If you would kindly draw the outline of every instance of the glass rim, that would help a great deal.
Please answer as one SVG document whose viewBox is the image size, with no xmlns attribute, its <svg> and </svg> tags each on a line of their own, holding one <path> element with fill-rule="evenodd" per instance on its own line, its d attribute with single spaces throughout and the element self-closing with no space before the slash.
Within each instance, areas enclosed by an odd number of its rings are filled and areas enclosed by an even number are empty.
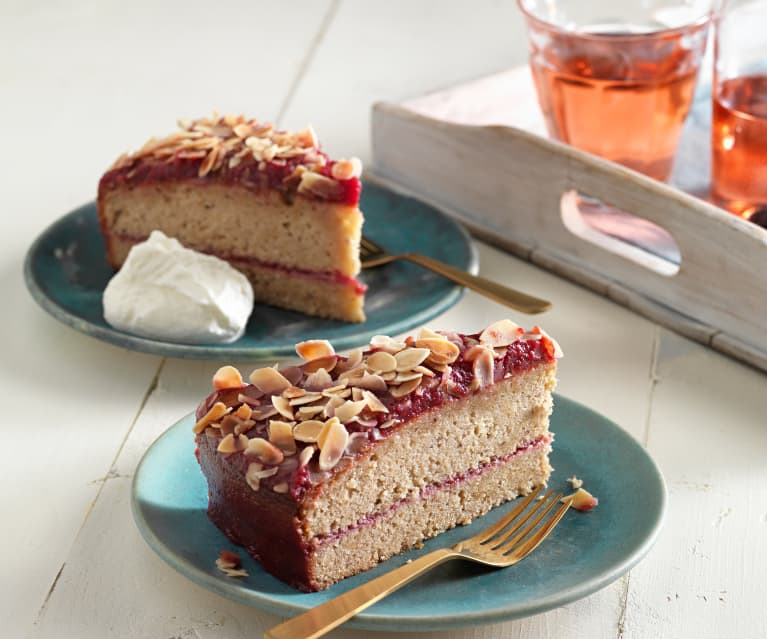
<svg viewBox="0 0 767 639">
<path fill-rule="evenodd" d="M 586 31 L 581 28 L 567 29 L 539 17 L 526 8 L 524 4 L 530 0 L 516 0 L 516 4 L 527 20 L 550 31 L 554 31 L 563 34 L 572 34 L 580 38 L 598 41 L 616 40 L 623 41 L 652 37 L 657 38 L 678 35 L 692 28 L 699 28 L 712 22 L 716 13 L 712 3 L 709 9 L 697 19 L 681 26 L 671 27 L 640 33 L 598 33 Z"/>
</svg>

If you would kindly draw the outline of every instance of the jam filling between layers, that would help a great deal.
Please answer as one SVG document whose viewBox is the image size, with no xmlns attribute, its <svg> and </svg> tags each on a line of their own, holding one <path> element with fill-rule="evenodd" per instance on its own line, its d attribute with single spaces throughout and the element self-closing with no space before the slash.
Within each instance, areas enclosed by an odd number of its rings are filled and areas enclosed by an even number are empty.
<svg viewBox="0 0 767 639">
<path fill-rule="evenodd" d="M 490 327 L 480 334 L 468 335 L 427 332 L 398 344 L 389 338 L 371 340 L 371 348 L 362 355 L 343 357 L 328 351 L 302 365 L 273 370 L 259 369 L 250 376 L 261 384 L 265 372 L 283 378 L 288 385 L 281 395 L 264 392 L 255 384 L 238 384 L 215 391 L 202 402 L 196 411 L 198 437 L 209 437 L 217 447 L 224 464 L 232 464 L 254 490 L 270 490 L 298 501 L 303 495 L 338 471 L 369 446 L 388 437 L 405 423 L 426 412 L 481 391 L 485 387 L 559 357 L 558 346 L 538 328 L 529 333 L 506 320 Z M 364 398 L 360 388 L 342 388 L 345 383 L 360 384 L 378 376 L 365 372 L 364 377 L 352 377 L 349 367 L 354 359 L 362 358 L 357 368 L 388 357 L 375 354 L 398 349 L 408 358 L 416 351 L 430 351 L 417 345 L 431 344 L 436 350 L 420 364 L 405 372 L 400 383 L 366 398 L 368 404 L 377 399 L 377 410 L 358 409 Z M 288 424 L 273 406 L 279 406 L 281 411 L 301 411 L 302 406 L 290 406 L 288 398 L 306 393 L 301 387 L 316 381 L 317 375 L 327 375 L 326 389 L 319 402 L 327 402 L 321 419 L 328 416 L 323 433 L 313 438 L 298 438 L 297 431 L 302 425 L 298 418 Z M 341 447 L 331 465 L 323 467 L 322 453 L 332 447 L 327 441 L 337 435 L 341 437 Z M 230 414 L 245 405 L 245 412 L 254 411 L 245 431 L 239 434 L 236 420 Z M 437 358 L 447 341 L 457 354 L 448 365 L 444 357 Z M 335 415 L 350 415 L 349 408 L 357 410 L 352 417 L 328 429 Z M 498 326 L 505 332 L 514 331 L 514 337 L 505 340 L 497 338 Z M 205 421 L 219 408 L 221 424 Z M 319 363 L 332 371 L 345 370 L 333 380 Z M 296 434 L 286 447 L 283 436 L 286 432 Z M 342 385 L 337 383 L 342 375 L 351 375 Z M 317 459 L 316 445 L 323 450 Z M 343 393 L 348 399 L 333 398 Z M 413 375 L 420 378 L 413 384 Z"/>
<path fill-rule="evenodd" d="M 548 432 L 541 435 L 533 441 L 522 444 L 514 451 L 501 457 L 494 457 L 476 467 L 458 473 L 444 480 L 427 486 L 414 495 L 403 499 L 393 504 L 384 510 L 368 514 L 355 524 L 323 535 L 318 535 L 313 538 L 314 547 L 334 542 L 353 531 L 375 525 L 378 521 L 389 516 L 394 512 L 405 506 L 427 498 L 440 491 L 463 483 L 480 476 L 493 469 L 506 465 L 519 457 L 550 445 L 553 440 L 553 435 Z M 304 551 L 308 555 L 308 548 Z"/>
<path fill-rule="evenodd" d="M 268 269 L 303 279 L 340 285 L 353 288 L 356 295 L 363 296 L 368 287 L 354 277 L 335 271 L 316 271 L 291 267 L 280 264 L 262 260 L 256 258 L 224 253 L 208 249 L 199 249 L 200 252 L 220 258 L 233 264 L 254 265 L 261 268 Z M 110 231 L 105 232 L 123 242 L 135 244 L 146 241 L 148 237 Z"/>
</svg>

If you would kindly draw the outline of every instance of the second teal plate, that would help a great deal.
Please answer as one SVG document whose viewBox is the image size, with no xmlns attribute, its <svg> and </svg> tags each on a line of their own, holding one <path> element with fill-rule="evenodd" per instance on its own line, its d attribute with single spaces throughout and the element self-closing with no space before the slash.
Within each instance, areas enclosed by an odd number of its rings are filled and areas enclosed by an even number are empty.
<svg viewBox="0 0 767 639">
<path fill-rule="evenodd" d="M 550 428 L 555 434 L 551 462 L 555 470 L 548 485 L 562 491 L 570 489 L 566 479 L 574 474 L 584 480 L 586 488 L 599 498 L 599 507 L 585 514 L 570 510 L 555 530 L 529 557 L 511 568 L 495 570 L 456 560 L 438 567 L 355 617 L 346 625 L 367 629 L 422 631 L 488 623 L 535 614 L 572 602 L 600 589 L 626 572 L 646 554 L 660 530 L 667 498 L 661 474 L 645 450 L 620 427 L 586 407 L 557 395 Z M 134 517 L 145 540 L 168 564 L 196 583 L 222 596 L 281 615 L 292 616 L 322 603 L 389 570 L 436 548 L 450 546 L 490 525 L 513 506 L 513 502 L 497 508 L 469 525 L 448 531 L 427 542 L 422 549 L 411 550 L 321 592 L 305 594 L 294 590 L 267 573 L 245 551 L 233 545 L 207 517 L 207 486 L 194 455 L 191 414 L 167 430 L 147 451 L 134 476 L 132 502 Z M 238 551 L 250 576 L 240 580 L 228 578 L 216 569 L 215 561 L 221 548 Z"/>
<path fill-rule="evenodd" d="M 361 278 L 368 286 L 365 308 L 368 319 L 362 325 L 315 318 L 266 305 L 256 305 L 243 338 L 230 344 L 212 345 L 189 345 L 142 338 L 112 328 L 104 321 L 101 301 L 103 290 L 113 273 L 106 259 L 104 242 L 99 229 L 95 203 L 90 203 L 71 212 L 46 229 L 29 249 L 25 264 L 25 280 L 32 295 L 43 308 L 64 323 L 84 333 L 129 349 L 174 357 L 224 360 L 261 359 L 294 356 L 294 343 L 313 338 L 329 339 L 339 351 L 363 345 L 375 334 L 398 334 L 421 325 L 453 305 L 460 299 L 462 289 L 441 277 L 409 263 L 399 262 L 362 272 Z M 365 215 L 364 233 L 393 252 L 421 252 L 473 273 L 479 268 L 476 252 L 467 233 L 456 222 L 430 206 L 376 185 L 365 184 L 360 205 Z"/>
</svg>

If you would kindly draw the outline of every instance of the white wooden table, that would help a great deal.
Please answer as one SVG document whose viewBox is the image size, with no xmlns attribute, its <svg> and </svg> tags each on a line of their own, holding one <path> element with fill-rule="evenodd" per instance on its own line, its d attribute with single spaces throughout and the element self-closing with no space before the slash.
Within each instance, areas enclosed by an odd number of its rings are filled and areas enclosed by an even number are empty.
<svg viewBox="0 0 767 639">
<path fill-rule="evenodd" d="M 522 21 L 512 0 L 441 2 L 322 0 L 301 3 L 238 1 L 214 3 L 85 1 L 65 3 L 6 0 L 0 8 L 0 110 L 2 117 L 0 261 L 3 413 L 0 477 L 4 491 L 0 552 L 0 637 L 136 637 L 255 638 L 279 619 L 213 595 L 172 571 L 143 543 L 129 513 L 129 488 L 136 463 L 147 446 L 206 393 L 217 362 L 188 362 L 129 352 L 88 338 L 56 322 L 36 306 L 24 288 L 20 269 L 27 246 L 55 218 L 94 197 L 98 176 L 119 153 L 170 127 L 178 116 L 197 116 L 213 110 L 242 112 L 293 128 L 313 123 L 331 154 L 369 156 L 369 107 L 375 99 L 399 99 L 524 62 L 526 46 Z M 585 600 L 531 619 L 420 636 L 453 639 L 645 637 L 767 637 L 766 574 L 767 570 L 767 376 L 680 337 L 555 276 L 488 247 L 480 246 L 481 272 L 553 300 L 556 308 L 540 320 L 565 348 L 558 390 L 617 421 L 648 448 L 665 473 L 671 498 L 668 518 L 659 542 L 643 562 L 628 575 Z M 469 292 L 459 304 L 430 325 L 472 330 L 509 312 Z M 338 630 L 333 637 L 363 636 L 352 630 Z M 394 633 L 363 633 L 377 638 L 396 637 Z"/>
</svg>

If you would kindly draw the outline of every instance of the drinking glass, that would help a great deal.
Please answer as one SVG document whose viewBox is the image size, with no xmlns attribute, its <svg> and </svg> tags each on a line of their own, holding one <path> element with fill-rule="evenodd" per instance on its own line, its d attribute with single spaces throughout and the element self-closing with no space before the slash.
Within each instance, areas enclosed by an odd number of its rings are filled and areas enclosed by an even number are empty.
<svg viewBox="0 0 767 639">
<path fill-rule="evenodd" d="M 704 54 L 711 15 L 711 2 L 698 0 L 649 0 L 629 2 L 609 0 L 516 0 L 528 23 L 531 68 L 539 101 L 550 136 L 658 179 L 669 178 L 682 126 L 692 102 L 699 66 Z"/>
<path fill-rule="evenodd" d="M 760 223 L 767 221 L 767 2 L 750 0 L 730 0 L 724 3 L 716 22 L 715 45 L 715 67 L 713 91 L 712 156 L 712 197 L 716 203 L 736 214 Z"/>
</svg>

